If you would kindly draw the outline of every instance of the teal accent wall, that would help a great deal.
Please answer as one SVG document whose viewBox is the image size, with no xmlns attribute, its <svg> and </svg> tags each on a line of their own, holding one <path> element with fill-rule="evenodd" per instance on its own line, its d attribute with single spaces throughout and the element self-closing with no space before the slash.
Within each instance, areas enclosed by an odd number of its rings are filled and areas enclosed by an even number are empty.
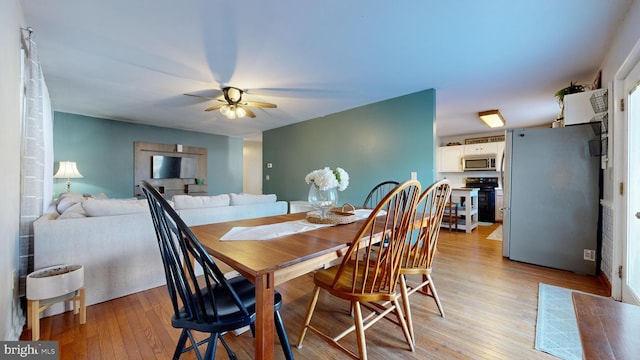
<svg viewBox="0 0 640 360">
<path fill-rule="evenodd" d="M 379 182 L 387 180 L 403 181 L 409 179 L 412 171 L 417 172 L 418 179 L 425 188 L 435 180 L 435 90 L 431 89 L 379 102 L 295 124 L 263 132 L 263 174 L 271 179 L 263 181 L 263 193 L 276 193 L 281 200 L 307 200 L 309 186 L 304 180 L 306 174 L 313 170 L 328 166 L 332 168 L 340 167 L 346 170 L 350 177 L 350 186 L 338 194 L 340 204 L 347 202 L 356 205 L 361 205 L 371 188 Z M 266 163 L 271 163 L 273 168 L 267 168 Z"/>
<path fill-rule="evenodd" d="M 134 196 L 134 141 L 140 141 L 167 144 L 182 144 L 186 146 L 204 147 L 208 149 L 208 190 L 210 195 L 233 192 L 242 193 L 243 161 L 243 139 L 210 134 L 137 124 L 59 112 L 54 112 L 54 171 L 58 169 L 58 161 L 75 161 L 80 172 L 84 177 L 80 179 L 71 179 L 71 192 L 96 194 L 104 193 L 111 198 L 125 198 Z M 54 179 L 54 197 L 66 190 L 66 179 Z"/>
</svg>

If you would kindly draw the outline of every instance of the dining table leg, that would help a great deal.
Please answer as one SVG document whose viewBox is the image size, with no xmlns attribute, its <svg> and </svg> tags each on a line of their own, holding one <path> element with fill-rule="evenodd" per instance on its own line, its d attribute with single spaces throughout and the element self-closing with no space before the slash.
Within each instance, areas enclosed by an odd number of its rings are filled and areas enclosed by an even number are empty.
<svg viewBox="0 0 640 360">
<path fill-rule="evenodd" d="M 268 359 L 270 360 L 274 358 L 274 336 L 275 332 L 274 317 L 274 298 L 275 286 L 274 275 L 271 271 L 256 277 L 255 281 L 256 301 L 256 318 L 255 323 L 256 327 L 255 342 L 255 359 Z"/>
</svg>

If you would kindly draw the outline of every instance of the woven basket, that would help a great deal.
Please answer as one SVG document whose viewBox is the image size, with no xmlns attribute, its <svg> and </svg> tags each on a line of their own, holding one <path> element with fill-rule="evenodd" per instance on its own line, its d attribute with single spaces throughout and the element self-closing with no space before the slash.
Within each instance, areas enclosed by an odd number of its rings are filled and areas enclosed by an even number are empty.
<svg viewBox="0 0 640 360">
<path fill-rule="evenodd" d="M 321 218 L 321 213 L 318 211 L 314 211 L 308 212 L 306 217 L 309 222 L 319 224 L 346 224 L 353 223 L 356 219 L 355 208 L 352 204 L 346 204 L 342 206 L 341 210 L 334 209 L 328 212 L 324 219 Z M 352 209 L 349 211 L 345 210 L 346 207 L 350 207 Z"/>
</svg>

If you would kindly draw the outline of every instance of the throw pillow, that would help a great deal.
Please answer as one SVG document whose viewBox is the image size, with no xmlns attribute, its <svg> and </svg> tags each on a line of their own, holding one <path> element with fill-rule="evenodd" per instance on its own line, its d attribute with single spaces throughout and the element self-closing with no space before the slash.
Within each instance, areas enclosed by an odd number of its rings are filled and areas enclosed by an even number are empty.
<svg viewBox="0 0 640 360">
<path fill-rule="evenodd" d="M 65 192 L 60 194 L 57 200 L 56 205 L 56 209 L 60 215 L 61 214 L 67 211 L 70 207 L 83 201 L 90 198 L 103 200 L 108 198 L 106 194 L 102 193 L 94 195 L 88 194 L 82 194 L 69 192 Z"/>
<path fill-rule="evenodd" d="M 79 202 L 70 207 L 64 211 L 61 215 L 56 218 L 59 219 L 63 219 L 82 218 L 86 217 L 86 214 L 82 205 L 83 204 Z"/>
<path fill-rule="evenodd" d="M 277 196 L 274 194 L 259 195 L 249 194 L 240 194 L 230 193 L 230 205 L 234 206 L 235 205 L 264 204 L 262 203 L 273 203 L 277 201 Z"/>
<path fill-rule="evenodd" d="M 82 194 L 69 192 L 64 192 L 59 195 L 56 205 L 56 209 L 60 215 L 63 213 L 69 208 L 85 199 Z"/>
<path fill-rule="evenodd" d="M 107 195 L 103 193 L 98 193 L 100 194 L 95 194 L 91 196 L 93 199 L 100 200 L 104 200 L 108 199 L 108 197 Z"/>
</svg>

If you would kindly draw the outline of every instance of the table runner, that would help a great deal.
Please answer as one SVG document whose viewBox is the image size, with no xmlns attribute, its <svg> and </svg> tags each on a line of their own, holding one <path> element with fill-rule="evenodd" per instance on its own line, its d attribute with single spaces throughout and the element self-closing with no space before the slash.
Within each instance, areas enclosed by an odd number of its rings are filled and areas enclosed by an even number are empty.
<svg viewBox="0 0 640 360">
<path fill-rule="evenodd" d="M 279 223 L 249 227 L 234 227 L 221 237 L 219 241 L 250 240 L 267 240 L 287 235 L 309 231 L 329 226 L 333 226 L 336 224 L 316 224 L 303 219 Z M 371 209 L 355 209 L 356 220 L 366 219 L 372 211 Z M 382 215 L 386 212 L 382 211 L 378 215 Z"/>
</svg>

